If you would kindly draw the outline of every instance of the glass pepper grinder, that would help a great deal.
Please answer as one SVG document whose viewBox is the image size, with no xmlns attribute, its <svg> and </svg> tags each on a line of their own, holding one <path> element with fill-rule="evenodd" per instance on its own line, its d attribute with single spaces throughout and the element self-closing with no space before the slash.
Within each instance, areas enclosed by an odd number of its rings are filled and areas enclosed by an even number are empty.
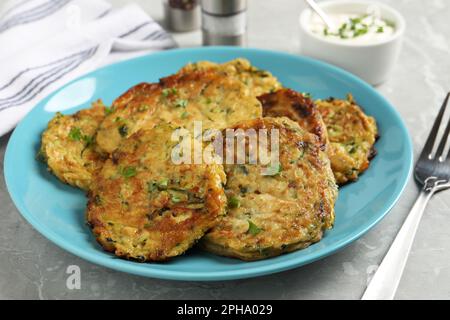
<svg viewBox="0 0 450 320">
<path fill-rule="evenodd" d="M 201 17 L 200 11 L 199 0 L 163 0 L 164 11 L 165 13 L 165 18 L 167 23 L 167 27 L 173 31 L 180 32 L 184 32 L 196 30 L 200 28 Z"/>
<path fill-rule="evenodd" d="M 202 16 L 202 25 L 203 45 L 220 45 L 243 46 L 247 45 L 247 0 L 201 0 Z"/>
</svg>

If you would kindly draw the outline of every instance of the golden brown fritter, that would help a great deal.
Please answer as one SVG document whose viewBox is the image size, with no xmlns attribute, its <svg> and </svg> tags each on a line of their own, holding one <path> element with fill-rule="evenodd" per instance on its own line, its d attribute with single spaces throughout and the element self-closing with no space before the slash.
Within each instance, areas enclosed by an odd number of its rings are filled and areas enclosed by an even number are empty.
<svg viewBox="0 0 450 320">
<path fill-rule="evenodd" d="M 96 140 L 100 151 L 107 153 L 112 153 L 124 139 L 141 129 L 151 127 L 159 123 L 166 122 L 192 129 L 194 121 L 202 121 L 203 129 L 214 128 L 220 130 L 242 120 L 261 117 L 262 111 L 260 102 L 252 95 L 244 84 L 236 79 L 217 72 L 213 70 L 200 70 L 186 73 L 180 73 L 160 80 L 159 84 L 141 84 L 131 89 L 113 103 L 112 111 L 100 125 Z"/>
<path fill-rule="evenodd" d="M 115 253 L 119 257 L 141 261 L 162 261 L 182 254 L 194 244 L 208 230 L 217 224 L 219 217 L 225 213 L 226 199 L 222 185 L 226 181 L 222 165 L 192 164 L 173 164 L 171 155 L 177 142 L 170 139 L 175 127 L 168 124 L 162 124 L 150 129 L 142 129 L 125 140 L 113 154 L 111 159 L 106 161 L 103 168 L 96 177 L 89 195 L 87 210 L 87 220 L 95 237 L 105 250 Z"/>
<path fill-rule="evenodd" d="M 321 144 L 326 148 L 327 142 L 327 132 L 326 127 L 318 110 L 313 101 L 309 98 L 300 93 L 290 89 L 280 89 L 275 92 L 269 93 L 258 97 L 263 107 L 263 115 L 267 117 L 280 117 L 285 116 L 297 122 L 302 127 L 308 131 L 318 136 Z"/>
<path fill-rule="evenodd" d="M 374 157 L 376 153 L 374 145 L 378 136 L 378 131 L 375 119 L 365 114 L 360 107 L 356 104 L 351 95 L 349 95 L 347 100 L 343 100 L 331 98 L 327 100 L 319 100 L 315 102 L 321 114 L 326 126 L 330 143 L 328 154 L 337 183 L 340 185 L 357 180 L 359 175 L 369 167 L 369 161 Z"/>
<path fill-rule="evenodd" d="M 200 61 L 195 63 L 191 63 L 187 65 L 180 70 L 181 73 L 187 73 L 198 70 L 214 70 L 227 76 L 235 78 L 240 81 L 251 91 L 252 95 L 257 96 L 278 90 L 282 87 L 276 78 L 269 72 L 258 68 L 251 65 L 247 59 L 239 58 L 220 64 L 208 61 Z"/>
<path fill-rule="evenodd" d="M 94 149 L 93 143 L 98 126 L 105 116 L 106 109 L 100 100 L 92 104 L 94 105 L 89 109 L 82 110 L 72 115 L 64 115 L 58 112 L 55 116 L 48 124 L 47 128 L 43 133 L 41 139 L 41 147 L 39 153 L 40 158 L 45 161 L 50 171 L 63 182 L 85 190 L 89 189 L 93 174 L 103 165 L 104 159 Z"/>
<path fill-rule="evenodd" d="M 279 129 L 279 157 L 280 165 L 275 167 L 270 175 L 262 175 L 262 169 L 267 167 L 260 164 L 226 164 L 227 183 L 225 188 L 228 199 L 228 214 L 202 239 L 201 244 L 206 250 L 221 255 L 247 260 L 263 259 L 304 248 L 320 240 L 325 230 L 332 227 L 334 219 L 334 205 L 337 195 L 337 189 L 328 159 L 316 135 L 309 133 L 292 120 L 284 118 L 265 118 L 241 122 L 232 128 L 237 129 L 267 129 L 270 134 L 274 134 L 271 129 Z"/>
</svg>

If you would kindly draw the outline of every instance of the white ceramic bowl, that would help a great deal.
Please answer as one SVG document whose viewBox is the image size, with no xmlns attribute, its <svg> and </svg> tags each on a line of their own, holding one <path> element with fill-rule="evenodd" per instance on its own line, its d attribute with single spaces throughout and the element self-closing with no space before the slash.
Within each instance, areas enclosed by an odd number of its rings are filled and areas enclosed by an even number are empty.
<svg viewBox="0 0 450 320">
<path fill-rule="evenodd" d="M 347 13 L 364 14 L 369 6 L 375 5 L 379 8 L 381 18 L 394 22 L 395 26 L 395 33 L 381 42 L 366 44 L 347 43 L 344 41 L 338 41 L 317 35 L 310 30 L 309 25 L 310 18 L 313 13 L 309 8 L 304 10 L 300 15 L 299 21 L 300 25 L 300 39 L 301 53 L 333 64 L 345 69 L 358 76 L 373 85 L 377 85 L 387 80 L 398 58 L 401 48 L 402 39 L 405 28 L 405 21 L 399 12 L 388 6 L 378 2 L 354 0 L 346 0 L 342 1 L 329 1 L 319 3 L 326 13 Z"/>
</svg>

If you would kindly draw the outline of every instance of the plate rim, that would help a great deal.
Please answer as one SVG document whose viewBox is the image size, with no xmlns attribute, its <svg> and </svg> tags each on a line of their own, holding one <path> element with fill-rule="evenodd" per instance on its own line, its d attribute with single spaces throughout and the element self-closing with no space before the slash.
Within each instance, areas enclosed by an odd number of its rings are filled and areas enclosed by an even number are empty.
<svg viewBox="0 0 450 320">
<path fill-rule="evenodd" d="M 218 281 L 248 278 L 281 272 L 308 264 L 324 258 L 344 248 L 364 235 L 383 219 L 397 202 L 403 193 L 412 174 L 413 162 L 413 147 L 411 137 L 405 123 L 399 113 L 392 104 L 370 85 L 361 79 L 347 71 L 333 65 L 309 57 L 272 50 L 253 48 L 244 48 L 215 46 L 211 47 L 183 48 L 151 53 L 146 55 L 112 64 L 95 70 L 78 77 L 52 92 L 39 102 L 19 123 L 9 138 L 4 157 L 4 176 L 8 192 L 14 204 L 23 218 L 43 236 L 59 247 L 89 262 L 115 270 L 142 276 L 170 280 L 195 281 Z M 402 181 L 392 202 L 380 210 L 380 214 L 363 228 L 350 236 L 334 243 L 318 252 L 314 252 L 299 259 L 293 259 L 242 269 L 237 269 L 230 271 L 213 271 L 206 273 L 199 273 L 188 271 L 177 271 L 151 268 L 151 264 L 147 264 L 148 268 L 139 268 L 140 264 L 123 260 L 107 258 L 94 253 L 86 252 L 79 247 L 63 240 L 50 229 L 41 224 L 24 206 L 16 193 L 11 192 L 11 186 L 14 179 L 11 175 L 11 165 L 13 160 L 11 156 L 16 140 L 24 122 L 35 108 L 56 94 L 80 79 L 88 77 L 105 69 L 113 68 L 119 65 L 123 65 L 146 59 L 150 56 L 203 52 L 208 52 L 227 51 L 233 53 L 251 52 L 275 55 L 281 57 L 293 58 L 312 65 L 323 67 L 336 73 L 372 92 L 377 98 L 381 99 L 394 115 L 403 135 L 406 137 L 405 141 L 407 152 L 407 169 L 402 176 Z"/>
</svg>

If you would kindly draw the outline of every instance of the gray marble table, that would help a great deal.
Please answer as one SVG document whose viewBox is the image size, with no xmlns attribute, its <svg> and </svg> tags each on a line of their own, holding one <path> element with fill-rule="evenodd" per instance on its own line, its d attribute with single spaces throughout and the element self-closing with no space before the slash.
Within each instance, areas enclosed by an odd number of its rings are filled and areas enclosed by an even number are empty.
<svg viewBox="0 0 450 320">
<path fill-rule="evenodd" d="M 295 299 L 359 299 L 369 279 L 384 255 L 406 216 L 418 192 L 415 182 L 410 181 L 399 202 L 385 219 L 362 238 L 331 257 L 294 270 L 259 278 L 235 281 L 206 283 L 168 281 L 144 278 L 114 271 L 86 262 L 52 244 L 32 228 L 20 215 L 8 196 L 2 173 L 0 181 L 0 298 L 7 299 L 21 298 L 28 299 L 139 299 L 231 298 L 238 299 L 254 298 Z M 450 88 L 450 2 L 443 0 L 392 0 L 385 1 L 402 12 L 407 20 L 407 32 L 400 60 L 391 79 L 377 88 L 398 110 L 405 120 L 413 139 L 416 157 L 424 141 L 432 121 L 445 94 Z M 413 248 L 396 296 L 400 299 L 450 299 L 450 291 L 450 191 L 445 191 L 434 197 L 427 209 L 419 228 Z M 294 53 L 298 52 L 297 17 L 304 5 L 301 0 L 251 0 L 249 12 L 249 46 L 279 50 Z M 66 272 L 69 265 L 78 265 L 81 270 L 81 289 L 69 290 L 66 285 L 67 276 Z M 162 8 L 159 0 L 137 0 L 157 21 L 162 19 Z M 198 46 L 201 38 L 199 32 L 174 35 L 181 47 Z M 0 170 L 3 170 L 3 158 L 9 135 L 0 139 Z M 132 1 L 114 0 L 113 4 L 118 6 Z"/>
</svg>

